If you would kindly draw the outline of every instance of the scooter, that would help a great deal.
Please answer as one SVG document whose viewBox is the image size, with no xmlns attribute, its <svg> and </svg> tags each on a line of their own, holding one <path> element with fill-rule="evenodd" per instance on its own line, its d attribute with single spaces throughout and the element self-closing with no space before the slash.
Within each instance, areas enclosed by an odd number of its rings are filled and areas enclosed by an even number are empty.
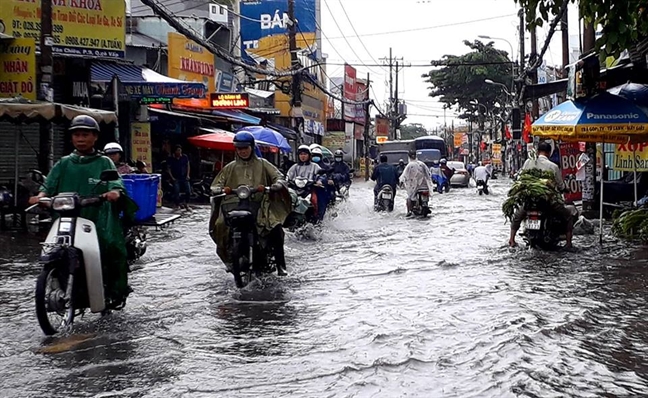
<svg viewBox="0 0 648 398">
<path fill-rule="evenodd" d="M 205 174 L 201 180 L 196 181 L 192 183 L 192 190 L 191 199 L 199 201 L 209 202 L 211 195 L 211 185 L 214 178 L 211 174 Z"/>
<path fill-rule="evenodd" d="M 36 314 L 40 327 L 46 335 L 52 335 L 72 325 L 75 317 L 82 314 L 89 308 L 92 313 L 104 313 L 109 309 L 122 309 L 126 302 L 108 304 L 105 294 L 99 243 L 95 223 L 79 216 L 84 207 L 99 206 L 106 200 L 102 197 L 96 196 L 83 198 L 75 193 L 62 193 L 52 198 L 41 198 L 39 204 L 29 207 L 28 211 L 38 206 L 46 207 L 58 213 L 59 217 L 53 223 L 43 246 L 39 261 L 43 268 L 37 280 L 35 295 Z M 101 173 L 100 181 L 105 182 L 119 180 L 118 170 L 107 170 Z"/>
<path fill-rule="evenodd" d="M 391 186 L 385 183 L 380 189 L 376 197 L 375 205 L 374 206 L 374 210 L 378 212 L 382 211 L 386 211 L 390 212 L 393 211 L 394 205 L 394 193 Z"/>
<path fill-rule="evenodd" d="M 296 177 L 294 181 L 290 181 L 288 184 L 292 202 L 293 210 L 284 223 L 284 227 L 293 232 L 301 228 L 307 224 L 318 224 L 317 212 L 312 200 L 312 193 L 314 182 L 304 177 Z"/>
<path fill-rule="evenodd" d="M 264 195 L 270 193 L 270 187 L 259 186 L 258 188 L 242 185 L 235 189 L 228 187 L 223 188 L 221 192 L 216 191 L 211 200 L 212 208 L 212 220 L 214 212 L 219 212 L 222 198 L 235 194 L 239 199 L 237 204 L 222 209 L 225 222 L 229 229 L 229 241 L 228 245 L 233 262 L 231 271 L 234 276 L 236 286 L 241 289 L 250 283 L 255 275 L 269 274 L 276 271 L 276 263 L 274 255 L 274 248 L 269 246 L 268 242 L 258 235 L 256 219 L 260 206 L 259 202 L 250 200 L 253 195 Z"/>
<path fill-rule="evenodd" d="M 414 205 L 412 209 L 413 214 L 417 216 L 422 218 L 426 218 L 430 214 L 429 203 L 429 191 L 427 190 L 421 189 L 417 191 L 416 198 Z"/>
<path fill-rule="evenodd" d="M 486 182 L 482 180 L 478 180 L 476 183 L 478 195 L 480 195 L 480 196 L 484 194 L 489 195 L 489 190 Z"/>
<path fill-rule="evenodd" d="M 545 250 L 552 250 L 556 248 L 560 242 L 566 240 L 567 223 L 564 218 L 552 211 L 548 203 L 544 202 L 526 204 L 527 213 L 525 221 L 525 230 L 522 237 L 530 248 L 539 248 Z"/>
</svg>

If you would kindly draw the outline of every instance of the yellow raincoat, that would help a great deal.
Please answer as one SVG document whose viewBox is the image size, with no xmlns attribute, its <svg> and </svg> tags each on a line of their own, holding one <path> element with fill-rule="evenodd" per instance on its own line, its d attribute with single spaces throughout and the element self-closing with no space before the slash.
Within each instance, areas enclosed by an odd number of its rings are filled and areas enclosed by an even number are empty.
<svg viewBox="0 0 648 398">
<path fill-rule="evenodd" d="M 282 180 L 282 174 L 277 168 L 265 159 L 260 159 L 253 153 L 249 161 L 237 157 L 235 161 L 227 164 L 215 178 L 211 186 L 212 191 L 218 187 L 222 188 L 227 187 L 234 189 L 242 185 L 256 187 L 260 185 L 269 186 Z M 257 216 L 257 228 L 260 236 L 265 236 L 278 225 L 282 225 L 292 210 L 292 201 L 286 188 L 278 192 L 271 192 L 267 195 L 253 194 L 250 200 L 260 202 L 260 206 Z M 209 226 L 210 236 L 217 246 L 217 252 L 223 263 L 231 263 L 227 248 L 229 233 L 229 229 L 225 224 L 222 207 L 229 207 L 235 205 L 239 200 L 234 194 L 218 200 L 215 206 L 216 211 L 212 213 Z"/>
</svg>

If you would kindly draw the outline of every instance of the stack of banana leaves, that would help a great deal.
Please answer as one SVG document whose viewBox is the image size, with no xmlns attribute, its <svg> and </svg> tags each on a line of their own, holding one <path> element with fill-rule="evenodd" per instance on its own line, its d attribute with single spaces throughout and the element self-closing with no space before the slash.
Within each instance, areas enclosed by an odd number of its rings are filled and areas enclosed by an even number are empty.
<svg viewBox="0 0 648 398">
<path fill-rule="evenodd" d="M 620 238 L 630 240 L 640 240 L 648 243 L 648 208 L 640 208 L 614 213 L 612 230 L 615 235 Z"/>
<path fill-rule="evenodd" d="M 562 195 L 558 190 L 556 186 L 554 173 L 550 171 L 544 171 L 537 169 L 530 169 L 522 171 L 518 179 L 509 191 L 508 196 L 502 206 L 503 213 L 508 220 L 512 220 L 514 214 L 520 207 L 527 207 L 533 203 L 554 203 L 552 202 L 564 203 L 564 199 Z"/>
</svg>

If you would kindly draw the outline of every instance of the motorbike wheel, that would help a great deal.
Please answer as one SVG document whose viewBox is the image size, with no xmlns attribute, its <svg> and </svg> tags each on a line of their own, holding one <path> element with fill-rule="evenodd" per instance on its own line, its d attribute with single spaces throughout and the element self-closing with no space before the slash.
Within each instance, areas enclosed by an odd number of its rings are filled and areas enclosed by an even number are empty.
<svg viewBox="0 0 648 398">
<path fill-rule="evenodd" d="M 35 294 L 35 299 L 36 313 L 39 324 L 44 333 L 49 336 L 54 335 L 64 328 L 72 325 L 75 314 L 73 303 L 70 303 L 69 308 L 65 309 L 65 305 L 64 296 L 67 283 L 63 283 L 59 280 L 58 271 L 54 264 L 47 264 L 42 271 L 37 280 Z M 50 314 L 56 314 L 57 318 L 50 319 Z M 51 289 L 57 287 L 55 290 L 48 293 L 48 288 Z M 51 308 L 55 306 L 59 308 Z"/>
<path fill-rule="evenodd" d="M 483 190 L 480 190 L 478 191 L 480 196 L 483 195 Z"/>
<path fill-rule="evenodd" d="M 445 183 L 447 184 L 444 184 L 444 189 L 446 193 L 448 193 L 450 189 L 450 187 L 449 183 Z"/>
</svg>

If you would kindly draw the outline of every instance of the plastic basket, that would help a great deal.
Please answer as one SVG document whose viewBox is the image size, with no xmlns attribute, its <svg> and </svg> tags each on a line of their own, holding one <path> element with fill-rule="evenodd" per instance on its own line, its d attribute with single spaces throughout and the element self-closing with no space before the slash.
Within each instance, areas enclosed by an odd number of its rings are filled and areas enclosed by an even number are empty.
<svg viewBox="0 0 648 398">
<path fill-rule="evenodd" d="M 122 176 L 123 183 L 130 198 L 139 206 L 139 210 L 135 213 L 135 221 L 144 221 L 154 216 L 156 212 L 157 204 L 158 187 L 160 182 L 160 174 L 129 174 Z"/>
</svg>

